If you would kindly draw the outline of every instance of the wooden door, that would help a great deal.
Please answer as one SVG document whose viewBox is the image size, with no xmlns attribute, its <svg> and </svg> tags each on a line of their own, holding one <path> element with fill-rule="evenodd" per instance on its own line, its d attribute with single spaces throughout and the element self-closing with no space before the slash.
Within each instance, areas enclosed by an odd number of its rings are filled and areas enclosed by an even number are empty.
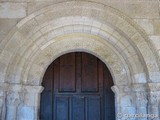
<svg viewBox="0 0 160 120">
<path fill-rule="evenodd" d="M 115 120 L 115 116 L 114 95 L 110 87 L 113 86 L 113 83 L 111 75 L 104 63 L 99 60 L 99 59 L 92 55 L 87 53 L 76 52 L 74 53 L 69 53 L 62 56 L 56 59 L 48 68 L 44 76 L 42 85 L 44 86 L 44 90 L 41 95 L 40 108 L 40 120 Z"/>
</svg>

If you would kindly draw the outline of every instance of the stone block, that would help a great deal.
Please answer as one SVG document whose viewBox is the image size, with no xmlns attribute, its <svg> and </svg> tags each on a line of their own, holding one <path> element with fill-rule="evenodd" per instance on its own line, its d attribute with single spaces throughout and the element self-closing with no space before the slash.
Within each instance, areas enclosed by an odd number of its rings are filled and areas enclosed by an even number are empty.
<svg viewBox="0 0 160 120">
<path fill-rule="evenodd" d="M 132 18 L 159 18 L 159 5 L 158 1 L 149 2 L 148 0 L 146 1 L 147 0 L 143 0 L 139 2 L 128 0 L 127 1 L 129 2 L 125 2 L 118 1 L 112 2 L 112 0 L 111 0 L 107 2 L 105 0 L 104 3 L 111 6 L 115 8 L 123 13 L 124 13 Z"/>
<path fill-rule="evenodd" d="M 3 83 L 5 79 L 5 74 L 1 72 L 0 73 L 0 83 Z"/>
<path fill-rule="evenodd" d="M 153 21 L 149 19 L 134 19 L 134 21 L 136 21 L 138 25 L 139 25 L 144 29 L 147 34 L 151 34 L 151 36 L 154 32 Z"/>
<path fill-rule="evenodd" d="M 34 97 L 35 99 L 35 94 L 33 93 L 26 93 L 25 96 L 24 101 L 27 106 L 35 106 L 35 100 Z"/>
<path fill-rule="evenodd" d="M 140 73 L 133 75 L 133 77 L 134 81 L 135 79 L 134 83 L 146 83 L 146 74 L 144 73 Z"/>
<path fill-rule="evenodd" d="M 18 23 L 19 19 L 0 19 L 0 26 L 1 30 L 0 28 L 0 34 L 6 34 L 10 31 L 12 27 L 16 25 Z"/>
<path fill-rule="evenodd" d="M 27 3 L 16 3 L 6 2 L 2 2 L 4 3 L 0 3 L 0 18 L 22 18 L 26 16 L 27 15 L 26 10 L 27 12 Z"/>
<path fill-rule="evenodd" d="M 34 119 L 35 113 L 34 115 L 35 111 L 34 107 L 22 106 L 21 105 L 18 109 L 18 112 L 17 115 L 18 113 L 17 118 L 19 120 L 36 120 Z M 12 118 L 11 116 L 10 118 Z"/>
<path fill-rule="evenodd" d="M 159 58 L 160 56 L 160 50 L 158 50 Z"/>
<path fill-rule="evenodd" d="M 160 72 L 150 72 L 149 75 L 150 73 L 150 78 L 152 82 L 156 82 L 156 83 L 160 81 Z"/>
<path fill-rule="evenodd" d="M 150 36 L 150 39 L 153 44 L 154 45 L 156 49 L 160 49 L 160 36 Z"/>
<path fill-rule="evenodd" d="M 160 35 L 160 20 L 159 19 L 155 19 L 153 22 L 154 28 L 154 35 Z"/>
<path fill-rule="evenodd" d="M 128 95 L 124 96 L 121 98 L 121 106 L 125 106 L 123 107 L 128 106 L 132 106 L 132 105 L 134 101 L 130 95 L 126 96 Z"/>
<path fill-rule="evenodd" d="M 30 14 L 38 10 L 51 4 L 50 2 L 29 2 L 28 5 L 28 14 Z"/>
<path fill-rule="evenodd" d="M 0 63 L 0 72 L 3 73 L 5 72 L 7 68 L 5 64 L 1 62 Z"/>
<path fill-rule="evenodd" d="M 38 10 L 53 4 L 61 2 L 65 2 L 66 0 L 41 0 L 37 2 L 36 0 L 29 0 L 25 0 L 28 2 L 29 1 L 28 6 L 28 14 L 30 14 Z M 67 0 L 67 1 L 71 1 L 72 0 Z"/>
<path fill-rule="evenodd" d="M 134 118 L 132 116 L 132 118 L 128 115 L 135 114 L 136 114 L 136 107 L 132 106 L 134 107 L 122 107 L 122 120 L 138 120 Z"/>
<path fill-rule="evenodd" d="M 144 69 L 137 55 L 136 55 L 129 57 L 128 60 L 132 66 L 132 69 L 134 74 L 143 73 L 144 71 Z"/>
<path fill-rule="evenodd" d="M 6 36 L 6 34 L 0 34 L 0 43 L 2 43 L 2 41 Z"/>
<path fill-rule="evenodd" d="M 16 118 L 16 107 L 14 106 L 7 106 L 6 119 L 6 120 L 10 120 L 12 117 L 12 120 L 15 120 Z"/>
</svg>

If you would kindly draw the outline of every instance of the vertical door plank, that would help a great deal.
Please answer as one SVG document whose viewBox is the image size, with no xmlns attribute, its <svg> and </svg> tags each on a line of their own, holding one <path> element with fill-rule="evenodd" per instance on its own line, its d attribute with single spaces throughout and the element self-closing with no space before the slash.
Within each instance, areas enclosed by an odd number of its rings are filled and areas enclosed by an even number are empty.
<svg viewBox="0 0 160 120">
<path fill-rule="evenodd" d="M 52 84 L 53 80 L 53 64 L 52 64 L 47 68 L 46 72 L 47 71 L 44 75 L 42 85 L 45 86 L 43 92 L 42 91 L 41 96 L 40 105 L 41 103 L 40 110 L 40 119 L 43 120 L 52 120 L 52 91 L 53 93 L 52 89 L 53 90 L 52 86 L 53 88 Z"/>
<path fill-rule="evenodd" d="M 40 109 L 40 120 L 52 120 L 52 110 L 53 112 L 52 107 L 52 92 L 50 91 L 51 92 L 45 91 L 41 94 Z"/>
<path fill-rule="evenodd" d="M 59 65 L 60 59 L 58 57 L 53 63 L 54 77 L 54 83 L 53 81 L 54 85 L 53 83 L 54 89 L 53 94 L 56 93 L 58 93 L 58 88 L 59 76 L 60 72 L 59 74 Z"/>
<path fill-rule="evenodd" d="M 111 89 L 111 86 L 113 86 L 113 82 L 112 77 L 108 69 L 104 63 L 103 63 L 97 58 L 91 54 L 78 52 L 79 53 L 70 53 L 62 56 L 56 59 L 48 68 L 44 76 L 42 85 L 44 86 L 44 90 L 41 95 L 40 116 L 40 120 L 115 120 L 115 111 L 114 98 L 114 94 Z"/>
<path fill-rule="evenodd" d="M 101 102 L 100 97 L 101 96 L 91 96 L 90 98 L 90 95 L 87 99 L 87 107 L 86 105 L 87 109 L 87 120 L 101 120 L 101 118 L 100 114 L 102 113 L 100 113 L 101 111 L 100 105 L 101 107 L 100 103 L 101 104 L 100 100 Z"/>
<path fill-rule="evenodd" d="M 56 111 L 55 109 L 56 116 L 55 114 L 56 119 L 54 120 L 69 120 L 69 97 L 56 97 L 56 103 L 55 107 L 56 105 Z"/>
<path fill-rule="evenodd" d="M 106 64 L 102 64 L 104 65 L 104 79 L 105 87 L 108 87 L 109 88 L 114 85 L 112 78 L 112 77 L 109 70 L 108 69 L 105 65 Z"/>
<path fill-rule="evenodd" d="M 82 75 L 81 71 L 82 73 L 81 66 L 81 61 L 82 55 L 81 57 L 82 54 L 78 52 L 77 54 L 76 52 L 76 89 L 77 93 L 80 93 L 81 91 L 81 75 L 82 77 L 81 73 Z"/>
<path fill-rule="evenodd" d="M 97 67 L 97 58 L 92 55 L 86 53 L 82 53 L 82 81 L 81 86 L 82 84 L 81 88 L 82 86 L 82 92 L 97 92 L 98 90 L 98 75 L 96 74 L 98 74 L 97 70 L 98 72 Z"/>
<path fill-rule="evenodd" d="M 101 115 L 101 119 L 104 120 L 104 101 L 105 103 L 103 93 L 104 88 L 104 84 L 103 81 L 104 83 L 103 78 L 103 76 L 104 72 L 103 74 L 104 69 L 103 71 L 104 63 L 103 65 L 102 61 L 98 60 L 98 72 L 99 86 L 99 92 L 101 96 L 101 102 L 100 100 L 101 104 L 101 113 L 100 113 Z"/>
<path fill-rule="evenodd" d="M 65 55 L 64 55 L 60 57 L 60 74 L 59 87 L 59 91 L 62 92 L 74 92 L 76 87 L 75 71 L 75 53 L 70 53 Z"/>
<path fill-rule="evenodd" d="M 78 97 L 73 97 L 72 102 L 72 117 L 73 115 L 72 120 L 85 120 L 84 116 L 85 114 L 84 101 L 84 97 L 82 96 L 76 96 Z"/>
<path fill-rule="evenodd" d="M 114 85 L 113 82 L 112 77 L 108 69 L 105 65 L 104 63 L 104 90 L 103 97 L 104 95 L 104 100 L 105 110 L 104 108 L 105 114 L 105 120 L 112 119 L 110 120 L 115 120 L 115 107 L 114 94 L 112 90 L 111 91 L 111 87 Z"/>
</svg>

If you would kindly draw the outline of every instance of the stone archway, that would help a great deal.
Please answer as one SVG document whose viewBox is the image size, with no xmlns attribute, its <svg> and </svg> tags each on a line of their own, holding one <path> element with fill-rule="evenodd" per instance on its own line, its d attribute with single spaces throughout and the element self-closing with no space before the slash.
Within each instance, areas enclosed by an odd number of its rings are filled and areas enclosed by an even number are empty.
<svg viewBox="0 0 160 120">
<path fill-rule="evenodd" d="M 140 112 L 147 113 L 147 106 L 152 100 L 148 102 L 147 91 L 155 91 L 151 89 L 154 88 L 159 81 L 160 74 L 159 69 L 159 64 L 156 56 L 158 56 L 149 42 L 146 34 L 128 17 L 116 10 L 108 6 L 105 6 L 101 4 L 90 2 L 85 2 L 75 1 L 73 2 L 67 2 L 61 3 L 47 7 L 32 14 L 20 21 L 16 26 L 0 44 L 1 51 L 0 54 L 0 61 L 1 69 L 0 73 L 1 77 L 0 82 L 2 83 L 3 89 L 1 90 L 3 94 L 2 101 L 9 101 L 3 107 L 2 118 L 3 120 L 5 115 L 7 120 L 11 116 L 16 119 L 37 119 L 39 104 L 39 95 L 42 90 L 41 83 L 42 77 L 48 65 L 59 56 L 69 51 L 86 51 L 98 57 L 107 65 L 111 72 L 113 77 L 115 86 L 112 88 L 116 95 L 116 105 L 117 113 L 134 112 L 132 113 Z M 24 114 L 26 111 L 30 111 L 31 115 Z M 143 102 L 139 99 L 143 98 Z M 122 103 L 126 100 L 126 104 Z M 159 87 L 155 90 L 159 89 Z"/>
</svg>

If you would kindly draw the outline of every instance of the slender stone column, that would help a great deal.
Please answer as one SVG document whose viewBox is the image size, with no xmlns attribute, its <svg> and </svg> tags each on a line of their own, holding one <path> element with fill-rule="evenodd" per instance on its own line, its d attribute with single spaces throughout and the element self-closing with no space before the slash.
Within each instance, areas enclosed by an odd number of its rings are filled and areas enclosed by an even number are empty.
<svg viewBox="0 0 160 120">
<path fill-rule="evenodd" d="M 136 107 L 136 113 L 134 118 L 137 120 L 147 120 L 148 116 L 147 118 L 148 110 L 147 112 L 148 98 L 147 85 L 142 83 L 138 84 L 136 84 L 132 85 L 132 91 L 133 91 L 135 95 L 135 100 L 134 98 Z"/>
<path fill-rule="evenodd" d="M 19 114 L 18 115 L 19 119 L 17 120 L 21 120 L 25 119 L 30 120 L 37 120 L 39 119 L 39 115 L 40 99 L 40 95 L 43 89 L 43 87 L 41 86 L 24 86 L 23 89 L 24 97 L 24 101 L 23 105 L 19 107 L 19 109 L 18 113 L 21 113 Z"/>
<path fill-rule="evenodd" d="M 149 101 L 148 106 L 148 113 L 152 116 L 147 118 L 149 119 L 147 120 L 160 120 L 160 83 L 148 83 L 148 90 L 149 88 L 148 93 L 148 97 Z M 151 117 L 153 116 L 153 118 Z"/>
<path fill-rule="evenodd" d="M 6 111 L 5 120 L 37 120 L 39 103 L 39 96 L 43 89 L 43 87 L 41 86 L 27 86 L 23 85 L 9 84 L 8 87 L 7 91 L 6 104 Z"/>
<path fill-rule="evenodd" d="M 115 94 L 115 98 L 116 112 L 116 120 L 125 120 L 126 118 L 126 116 L 124 116 L 128 113 L 135 113 L 135 106 L 133 102 L 132 103 L 133 95 L 133 94 L 131 90 L 128 86 L 116 86 L 118 85 L 114 86 L 113 85 L 112 90 L 113 90 Z"/>
<path fill-rule="evenodd" d="M 116 120 L 124 120 L 128 119 L 135 120 L 147 120 L 147 117 L 143 117 L 143 115 L 147 115 L 147 103 L 148 105 L 147 93 L 146 84 L 133 84 L 129 86 L 113 86 L 112 89 L 114 91 L 115 95 L 116 113 Z"/>
<path fill-rule="evenodd" d="M 5 101 L 6 97 L 6 84 L 4 83 L 0 83 L 0 120 L 5 120 L 6 109 L 6 105 Z"/>
<path fill-rule="evenodd" d="M 9 119 L 16 120 L 17 120 L 17 115 L 16 114 L 18 105 L 19 105 L 21 101 L 20 98 L 20 93 L 12 91 L 8 91 L 10 92 L 7 92 L 7 98 L 6 113 L 6 120 L 11 120 Z"/>
</svg>

